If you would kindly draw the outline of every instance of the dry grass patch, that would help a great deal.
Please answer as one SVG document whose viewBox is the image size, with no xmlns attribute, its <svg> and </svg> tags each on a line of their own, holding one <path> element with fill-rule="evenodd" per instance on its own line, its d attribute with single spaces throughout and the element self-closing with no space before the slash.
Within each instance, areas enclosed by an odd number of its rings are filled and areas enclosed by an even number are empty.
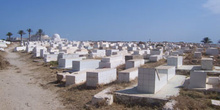
<svg viewBox="0 0 220 110">
<path fill-rule="evenodd" d="M 10 64 L 4 57 L 4 55 L 7 53 L 3 52 L 0 52 L 0 70 L 6 69 Z"/>
<path fill-rule="evenodd" d="M 177 103 L 174 107 L 174 109 L 178 109 L 183 110 L 181 109 L 188 110 L 194 110 L 194 109 L 198 110 L 202 109 L 200 110 L 207 109 L 220 109 L 220 107 L 211 105 L 211 99 L 220 100 L 220 93 L 211 91 L 199 91 L 191 90 L 181 89 L 180 91 L 180 95 L 176 97 L 172 97 L 171 99 L 173 99 L 177 101 Z"/>
<path fill-rule="evenodd" d="M 201 58 L 194 58 L 194 57 L 193 53 L 187 53 L 185 56 L 184 60 L 183 61 L 183 65 L 200 65 L 201 63 Z"/>
<path fill-rule="evenodd" d="M 220 54 L 219 56 L 215 56 L 214 59 L 213 65 L 216 66 L 220 66 Z"/>
<path fill-rule="evenodd" d="M 162 59 L 156 62 L 149 62 L 141 66 L 143 68 L 154 68 L 158 66 L 166 64 L 166 60 L 164 59 Z"/>
</svg>

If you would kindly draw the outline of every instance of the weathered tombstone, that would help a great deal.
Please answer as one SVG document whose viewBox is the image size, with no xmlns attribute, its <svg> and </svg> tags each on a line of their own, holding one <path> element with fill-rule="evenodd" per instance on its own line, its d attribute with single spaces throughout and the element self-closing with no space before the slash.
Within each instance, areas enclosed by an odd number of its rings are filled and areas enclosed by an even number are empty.
<svg viewBox="0 0 220 110">
<path fill-rule="evenodd" d="M 88 69 L 95 69 L 99 67 L 99 64 L 100 60 L 88 59 L 87 60 L 73 61 L 72 62 L 72 70 L 75 71 L 80 71 Z"/>
<path fill-rule="evenodd" d="M 144 59 L 134 59 L 126 61 L 125 69 L 126 67 L 126 69 L 136 67 L 138 67 L 144 64 Z"/>
<path fill-rule="evenodd" d="M 156 67 L 156 68 L 159 73 L 163 73 L 168 75 L 167 79 L 168 78 L 167 80 L 169 80 L 173 78 L 175 76 L 176 72 L 175 66 L 160 66 Z"/>
<path fill-rule="evenodd" d="M 97 70 L 87 72 L 86 79 L 86 85 L 90 87 L 96 87 L 100 85 L 104 85 L 112 82 L 116 80 L 117 76 L 116 69 L 106 68 L 108 69 L 95 69 Z"/>
<path fill-rule="evenodd" d="M 167 65 L 171 66 L 175 66 L 177 68 L 181 66 L 182 66 L 183 58 L 182 56 L 171 56 L 167 58 Z"/>
<path fill-rule="evenodd" d="M 168 80 L 167 76 L 168 78 L 167 74 L 162 74 L 157 72 L 155 68 L 139 68 L 138 71 L 138 83 L 137 90 L 144 93 L 149 93 L 154 94 L 164 87 L 167 83 L 167 78 Z"/>
<path fill-rule="evenodd" d="M 138 77 L 138 69 L 136 66 L 135 68 L 131 68 L 118 72 L 118 81 L 121 82 L 129 82 L 133 80 Z"/>
<path fill-rule="evenodd" d="M 213 68 L 213 59 L 211 58 L 202 58 L 201 61 L 201 65 L 202 69 L 207 70 L 212 70 Z"/>
<path fill-rule="evenodd" d="M 190 74 L 190 82 L 189 87 L 194 88 L 206 88 L 206 81 L 207 73 L 202 71 L 191 71 Z"/>
</svg>

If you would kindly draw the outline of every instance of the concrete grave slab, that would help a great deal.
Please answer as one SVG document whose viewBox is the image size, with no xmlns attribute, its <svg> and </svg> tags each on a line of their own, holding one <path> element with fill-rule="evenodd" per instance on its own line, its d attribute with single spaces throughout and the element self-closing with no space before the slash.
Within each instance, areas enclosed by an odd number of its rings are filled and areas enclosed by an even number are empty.
<svg viewBox="0 0 220 110">
<path fill-rule="evenodd" d="M 138 76 L 138 69 L 136 66 L 135 68 L 131 68 L 118 72 L 118 81 L 121 82 L 129 82 L 137 78 Z"/>
<path fill-rule="evenodd" d="M 72 70 L 75 71 L 80 71 L 88 69 L 95 69 L 99 67 L 99 64 L 100 60 L 88 59 L 84 60 L 76 61 L 72 61 Z"/>
<path fill-rule="evenodd" d="M 90 87 L 97 87 L 98 85 L 102 85 L 110 83 L 116 80 L 117 76 L 116 73 L 116 69 L 112 69 L 109 68 L 105 69 L 95 69 L 97 70 L 87 72 L 86 79 L 86 85 Z"/>
</svg>

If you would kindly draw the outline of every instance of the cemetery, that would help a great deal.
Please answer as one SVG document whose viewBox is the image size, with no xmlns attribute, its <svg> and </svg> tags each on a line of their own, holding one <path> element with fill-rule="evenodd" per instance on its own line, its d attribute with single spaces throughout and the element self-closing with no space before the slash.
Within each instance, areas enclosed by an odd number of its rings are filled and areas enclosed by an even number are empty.
<svg viewBox="0 0 220 110">
<path fill-rule="evenodd" d="M 41 1 L 28 0 L 24 1 L 14 0 L 2 0 L 0 10 L 1 15 L 0 19 L 1 23 L 0 40 L 0 110 L 220 110 L 220 4 L 220 0 L 168 0 L 141 0 L 137 1 L 133 0 L 57 0 L 47 0 Z"/>
<path fill-rule="evenodd" d="M 136 42 L 119 42 L 85 41 L 62 41 L 58 34 L 57 34 L 52 37 L 57 41 L 52 40 L 46 41 L 35 41 L 23 42 L 21 46 L 16 46 L 13 50 L 19 53 L 32 55 L 32 57 L 30 58 L 42 60 L 45 65 L 51 62 L 58 62 L 55 67 L 50 66 L 49 68 L 58 71 L 54 79 L 57 83 L 66 88 L 74 87 L 83 89 L 85 91 L 95 90 L 96 92 L 90 100 L 89 106 L 96 106 L 100 103 L 107 106 L 112 106 L 113 103 L 130 104 L 142 104 L 143 101 L 149 104 L 158 103 L 163 103 L 163 105 L 167 105 L 171 96 L 178 98 L 183 89 L 200 91 L 201 90 L 205 90 L 220 91 L 219 85 L 220 83 L 220 78 L 219 49 L 215 47 L 204 47 L 203 45 L 186 43 L 167 43 L 147 42 L 141 45 Z M 70 91 L 65 93 L 70 95 Z M 3 48 L 6 45 L 1 44 Z M 195 59 L 197 62 L 192 63 Z M 185 70 L 187 72 L 180 73 Z M 70 97 L 65 95 L 62 97 Z"/>
</svg>

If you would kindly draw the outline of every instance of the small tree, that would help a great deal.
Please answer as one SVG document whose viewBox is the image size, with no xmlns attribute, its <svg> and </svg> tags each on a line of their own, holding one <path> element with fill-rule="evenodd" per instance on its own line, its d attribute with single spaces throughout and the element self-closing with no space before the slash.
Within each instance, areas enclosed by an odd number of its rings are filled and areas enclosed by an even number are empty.
<svg viewBox="0 0 220 110">
<path fill-rule="evenodd" d="M 204 39 L 200 42 L 203 42 L 205 44 L 212 43 L 211 39 L 207 37 L 203 38 Z"/>
<path fill-rule="evenodd" d="M 29 42 L 31 40 L 30 36 L 32 35 L 30 35 L 32 31 L 32 29 L 28 28 L 30 29 L 27 29 L 29 36 Z"/>
<path fill-rule="evenodd" d="M 19 35 L 20 33 L 21 39 L 21 44 L 23 40 L 22 38 L 22 35 L 26 34 L 23 30 L 19 30 L 18 33 Z"/>
<path fill-rule="evenodd" d="M 10 41 L 11 40 L 11 36 L 14 35 L 10 32 L 9 32 L 5 35 L 8 36 L 8 40 Z"/>
<path fill-rule="evenodd" d="M 39 37 L 40 42 L 42 39 L 41 38 L 43 34 L 44 36 L 44 33 L 42 29 L 39 29 L 37 32 L 37 34 Z"/>
</svg>

